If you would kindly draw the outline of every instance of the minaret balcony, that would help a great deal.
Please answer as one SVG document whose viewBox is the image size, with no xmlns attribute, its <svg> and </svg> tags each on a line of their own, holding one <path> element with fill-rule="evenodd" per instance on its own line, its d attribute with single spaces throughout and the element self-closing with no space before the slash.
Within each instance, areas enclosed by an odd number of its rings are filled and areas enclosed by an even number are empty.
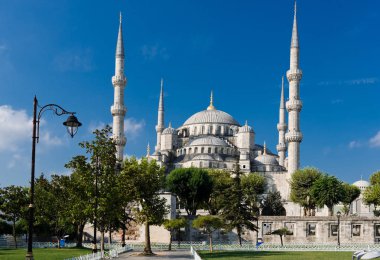
<svg viewBox="0 0 380 260">
<path fill-rule="evenodd" d="M 299 81 L 303 78 L 302 77 L 303 74 L 301 69 L 291 69 L 287 71 L 286 75 L 289 82 L 294 81 Z"/>
<path fill-rule="evenodd" d="M 289 132 L 285 134 L 285 138 L 288 143 L 291 142 L 301 142 L 303 138 L 303 137 L 302 133 L 295 130 L 291 131 L 289 131 Z"/>
<path fill-rule="evenodd" d="M 126 112 L 126 110 L 127 110 L 125 106 L 118 104 L 111 106 L 111 110 L 112 116 L 121 115 L 121 116 L 125 116 Z"/>
<path fill-rule="evenodd" d="M 113 136 L 113 138 L 112 138 L 114 142 L 117 146 L 125 146 L 126 142 L 126 137 L 124 136 L 118 135 L 120 136 Z"/>
<path fill-rule="evenodd" d="M 163 129 L 164 131 L 164 126 L 160 125 L 156 125 L 155 128 L 157 133 L 162 133 Z"/>
<path fill-rule="evenodd" d="M 126 77 L 123 75 L 119 76 L 121 75 L 116 75 L 112 77 L 112 84 L 115 86 L 119 86 L 120 88 L 120 86 L 124 87 L 126 85 L 127 81 Z"/>
<path fill-rule="evenodd" d="M 281 143 L 277 145 L 276 144 L 276 148 L 278 152 L 286 151 L 287 149 L 286 144 Z"/>
<path fill-rule="evenodd" d="M 290 100 L 286 102 L 286 107 L 288 112 L 293 111 L 299 111 L 297 112 L 301 111 L 303 104 L 301 100 L 295 99 L 290 99 Z"/>
<path fill-rule="evenodd" d="M 287 124 L 285 123 L 278 123 L 277 126 L 278 131 L 286 131 L 287 129 Z"/>
</svg>

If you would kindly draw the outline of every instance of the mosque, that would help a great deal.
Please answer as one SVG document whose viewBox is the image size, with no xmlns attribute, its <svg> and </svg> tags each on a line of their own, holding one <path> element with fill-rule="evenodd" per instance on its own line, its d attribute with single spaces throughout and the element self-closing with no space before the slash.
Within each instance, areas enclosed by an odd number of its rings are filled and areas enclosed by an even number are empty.
<svg viewBox="0 0 380 260">
<path fill-rule="evenodd" d="M 242 124 L 226 112 L 217 109 L 211 91 L 210 102 L 204 110 L 197 112 L 191 116 L 180 126 L 176 128 L 171 125 L 165 126 L 164 113 L 164 94 L 163 83 L 162 79 L 158 105 L 158 116 L 156 129 L 157 141 L 152 155 L 149 150 L 147 156 L 156 160 L 161 166 L 165 166 L 168 171 L 178 168 L 196 167 L 200 168 L 232 170 L 238 162 L 241 171 L 245 173 L 256 172 L 266 177 L 268 191 L 279 191 L 285 203 L 286 216 L 302 216 L 302 208 L 289 200 L 290 191 L 289 182 L 292 174 L 300 167 L 300 146 L 303 136 L 300 127 L 300 113 L 303 105 L 300 95 L 300 83 L 303 73 L 300 67 L 300 49 L 297 25 L 297 11 L 295 2 L 293 23 L 290 47 L 290 64 L 286 76 L 289 86 L 288 98 L 285 103 L 284 82 L 282 78 L 282 86 L 279 101 L 279 116 L 277 125 L 278 135 L 277 153 L 270 151 L 265 144 L 256 144 L 254 128 L 246 122 Z M 123 151 L 127 141 L 124 132 L 124 120 L 127 109 L 124 103 L 124 90 L 127 83 L 127 79 L 124 73 L 124 51 L 121 14 L 120 20 L 116 50 L 115 75 L 111 78 L 114 89 L 114 104 L 110 107 L 113 118 L 113 138 L 116 144 L 118 160 L 123 160 Z M 369 208 L 364 205 L 360 198 L 353 206 L 353 213 L 359 215 L 363 212 L 367 215 L 371 215 Z M 315 216 L 327 216 L 327 209 L 318 209 Z M 359 181 L 354 184 L 362 188 L 370 183 L 363 181 Z"/>
</svg>

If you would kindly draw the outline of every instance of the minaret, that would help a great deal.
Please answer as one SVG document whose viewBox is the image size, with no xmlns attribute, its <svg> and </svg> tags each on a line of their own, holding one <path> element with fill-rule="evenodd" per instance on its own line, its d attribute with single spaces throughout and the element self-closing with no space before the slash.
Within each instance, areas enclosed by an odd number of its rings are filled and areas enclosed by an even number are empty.
<svg viewBox="0 0 380 260">
<path fill-rule="evenodd" d="M 299 169 L 300 163 L 300 144 L 303 138 L 302 134 L 300 130 L 300 112 L 302 108 L 302 103 L 300 99 L 300 95 L 299 91 L 300 81 L 302 77 L 302 72 L 299 66 L 299 45 L 297 25 L 296 12 L 296 1 L 294 7 L 294 18 L 291 42 L 290 55 L 290 68 L 286 74 L 289 84 L 289 101 L 286 102 L 286 106 L 288 113 L 288 131 L 285 136 L 286 140 L 288 144 L 288 173 L 292 174 L 294 172 Z"/>
<path fill-rule="evenodd" d="M 285 166 L 285 161 L 286 147 L 285 136 L 285 132 L 287 129 L 287 125 L 285 119 L 285 109 L 284 88 L 284 77 L 282 77 L 282 84 L 281 95 L 279 113 L 279 123 L 277 124 L 277 128 L 279 132 L 279 141 L 277 146 L 276 147 L 278 152 L 279 158 L 279 163 L 281 166 Z"/>
<path fill-rule="evenodd" d="M 161 79 L 161 87 L 159 100 L 158 111 L 158 116 L 156 128 L 157 138 L 157 144 L 155 148 L 155 152 L 159 152 L 157 151 L 161 150 L 161 134 L 164 129 L 164 105 L 163 86 L 163 79 Z"/>
<path fill-rule="evenodd" d="M 123 152 L 126 142 L 126 138 L 124 132 L 124 120 L 127 109 L 124 105 L 124 90 L 127 82 L 127 78 L 124 74 L 124 58 L 125 60 L 124 51 L 122 31 L 122 17 L 120 12 L 120 18 L 118 36 L 116 48 L 115 67 L 115 74 L 112 78 L 112 82 L 114 89 L 114 103 L 111 107 L 111 111 L 113 118 L 113 139 L 116 144 L 116 156 L 118 160 L 123 160 Z"/>
</svg>

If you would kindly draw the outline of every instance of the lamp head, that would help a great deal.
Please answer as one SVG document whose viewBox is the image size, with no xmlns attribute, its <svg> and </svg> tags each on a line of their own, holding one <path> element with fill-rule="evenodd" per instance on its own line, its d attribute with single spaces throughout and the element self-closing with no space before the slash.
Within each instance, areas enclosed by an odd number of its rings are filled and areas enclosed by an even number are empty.
<svg viewBox="0 0 380 260">
<path fill-rule="evenodd" d="M 341 212 L 339 210 L 336 214 L 339 219 L 341 216 Z"/>
<path fill-rule="evenodd" d="M 72 113 L 63 124 L 64 125 L 67 127 L 67 130 L 71 137 L 72 137 L 77 133 L 78 129 L 82 124 L 78 120 Z"/>
</svg>

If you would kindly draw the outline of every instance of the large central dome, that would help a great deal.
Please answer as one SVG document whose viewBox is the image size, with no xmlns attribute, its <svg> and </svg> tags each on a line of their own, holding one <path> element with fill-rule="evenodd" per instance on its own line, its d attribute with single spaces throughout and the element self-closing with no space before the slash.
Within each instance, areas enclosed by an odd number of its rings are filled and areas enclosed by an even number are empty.
<svg viewBox="0 0 380 260">
<path fill-rule="evenodd" d="M 211 110 L 207 110 L 201 111 L 193 115 L 188 119 L 187 119 L 183 125 L 202 124 L 210 123 L 235 125 L 240 126 L 239 124 L 232 116 L 225 112 L 219 110 L 213 109 L 209 109 Z"/>
</svg>

